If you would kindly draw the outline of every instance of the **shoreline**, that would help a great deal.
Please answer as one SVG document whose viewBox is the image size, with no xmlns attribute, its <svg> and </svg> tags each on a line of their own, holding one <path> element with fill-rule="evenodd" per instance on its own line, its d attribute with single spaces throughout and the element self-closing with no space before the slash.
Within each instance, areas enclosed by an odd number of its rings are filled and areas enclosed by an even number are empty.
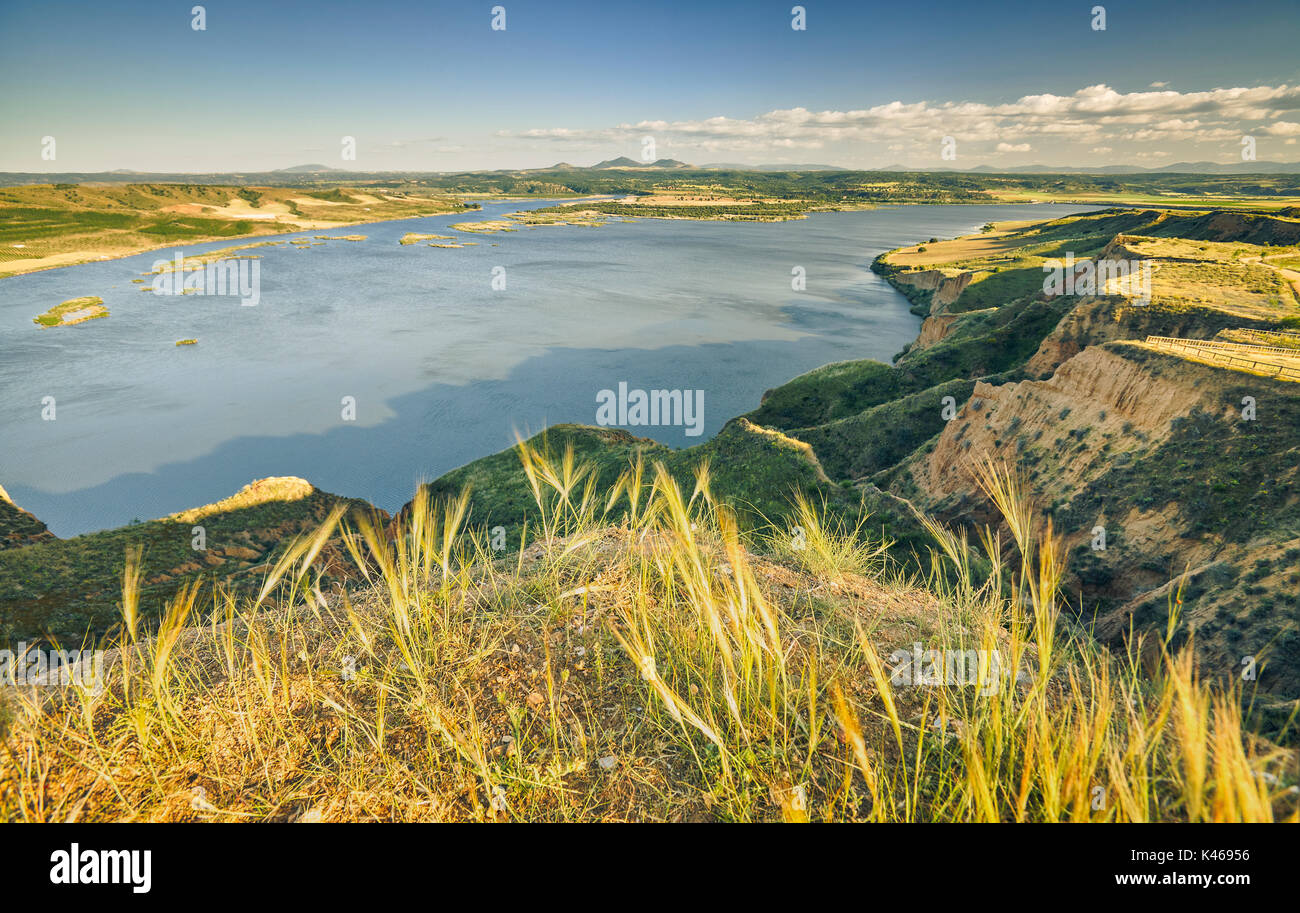
<svg viewBox="0 0 1300 913">
<path fill-rule="evenodd" d="M 411 216 L 392 219 L 372 219 L 364 221 L 335 223 L 320 226 L 301 228 L 286 232 L 246 234 L 242 235 L 217 236 L 199 240 L 189 240 L 181 244 L 169 244 L 135 250 L 110 256 L 102 255 L 73 260 L 69 262 L 28 268 L 0 275 L 0 281 L 52 270 L 92 263 L 117 261 L 144 254 L 223 241 L 242 241 L 260 239 L 268 241 L 308 232 L 326 232 L 351 227 L 436 217 L 442 215 L 453 215 L 457 213 L 437 213 L 425 216 Z"/>
<path fill-rule="evenodd" d="M 28 267 L 11 272 L 5 272 L 3 261 L 0 261 L 0 281 L 41 272 L 92 263 L 116 261 L 143 254 L 223 241 L 244 241 L 252 239 L 263 239 L 269 241 L 306 232 L 328 232 L 350 227 L 407 221 L 445 216 L 470 215 L 482 212 L 481 204 L 478 210 L 451 211 L 421 215 L 339 222 L 327 221 L 283 232 L 260 232 L 247 234 L 214 236 L 206 238 L 189 240 L 182 244 L 168 244 L 141 248 L 109 256 L 100 254 L 71 260 L 69 262 Z M 528 199 L 520 197 L 484 198 L 468 202 L 514 203 L 540 202 L 547 203 L 576 202 L 605 199 L 601 197 L 586 196 L 582 197 L 549 197 Z"/>
<path fill-rule="evenodd" d="M 874 273 L 884 279 L 894 292 L 898 293 L 909 302 L 908 310 L 918 321 L 914 333 L 901 349 L 889 356 L 883 356 L 878 359 L 879 363 L 886 366 L 891 366 L 897 357 L 914 347 L 923 334 L 926 314 L 919 309 L 906 288 L 901 287 L 888 276 L 882 274 L 880 270 L 876 268 L 877 261 L 894 251 L 908 245 L 904 243 L 895 247 L 884 250 L 868 265 L 864 268 L 866 272 Z M 887 209 L 900 207 L 945 206 L 958 204 L 932 203 L 894 203 L 874 205 L 868 209 Z M 72 534 L 68 539 L 74 539 L 82 536 L 105 532 L 121 528 L 120 526 L 104 526 L 93 529 L 86 530 Z M 815 371 L 838 362 L 833 360 L 809 368 L 805 371 L 799 372 L 787 378 L 786 383 L 798 376 Z M 358 224 L 380 224 L 386 222 L 397 222 L 408 221 L 415 218 L 428 218 L 420 216 L 414 216 L 398 219 L 380 219 Z M 949 240 L 964 237 L 979 230 L 977 225 L 973 225 L 970 229 L 964 229 L 956 232 Z M 1015 203 L 990 203 L 982 205 L 999 208 L 1012 207 L 1025 207 L 1033 204 Z M 500 451 L 494 451 L 479 454 L 467 460 L 465 466 L 494 455 Z M 1039 218 L 1020 220 L 1030 223 L 1045 221 L 1049 221 L 1060 216 L 1045 215 Z M 268 244 L 281 243 L 276 241 L 274 236 L 266 236 L 259 242 Z M 728 423 L 746 414 L 744 410 L 728 418 Z M 1063 205 L 1072 205 L 1052 202 L 1044 202 L 1039 204 L 1044 206 Z M 721 221 L 725 222 L 731 220 L 706 219 L 682 221 Z M 454 467 L 441 475 L 456 471 L 463 467 Z M 1088 206 L 1089 209 L 1101 209 L 1107 207 L 1100 207 Z M 908 239 L 900 238 L 895 240 L 904 242 Z M 359 497 L 355 500 L 365 500 L 370 503 L 367 499 Z M 341 497 L 354 497 L 340 493 Z M 830 210 L 824 212 L 837 212 L 842 210 Z M 622 220 L 633 221 L 629 218 Z M 523 224 L 519 227 L 528 227 Z M 859 211 L 855 209 L 846 211 Z M 468 241 L 464 244 L 474 243 Z M 302 232 L 290 233 L 297 234 Z"/>
<path fill-rule="evenodd" d="M 70 536 L 62 541 L 67 541 L 84 536 L 97 534 L 123 528 L 119 526 L 106 526 L 95 529 L 82 531 Z M 924 320 L 925 319 L 909 308 L 912 314 L 918 318 L 918 322 L 914 333 L 907 345 L 909 346 L 914 345 L 921 333 Z M 337 496 L 360 501 L 370 504 L 369 499 L 352 495 L 345 492 L 332 492 Z M 494 455 L 497 451 L 482 453 L 466 461 L 464 465 L 468 465 L 480 460 Z M 901 203 L 897 204 L 886 204 L 882 207 L 874 206 L 870 208 L 885 208 L 895 206 L 915 206 L 938 205 L 950 205 L 948 204 L 918 204 Z M 906 300 L 908 296 L 892 282 L 888 282 L 891 288 Z M 700 219 L 698 220 L 680 220 L 683 221 L 691 221 L 726 222 L 731 220 L 707 219 Z M 746 412 L 741 412 L 728 418 L 728 423 L 734 421 L 738 418 L 743 416 Z M 808 369 L 810 372 L 836 362 L 828 362 Z M 185 509 L 190 510 L 199 509 L 206 505 L 193 505 Z M 1020 206 L 1025 204 L 984 204 L 987 205 L 993 205 Z M 397 220 L 378 220 L 379 222 L 398 221 L 409 221 L 409 219 L 401 219 Z M 892 363 L 892 359 L 887 360 L 882 360 L 880 363 L 888 365 Z M 883 256 L 896 248 L 891 248 L 882 252 L 880 256 Z M 266 242 L 274 242 L 274 238 L 269 237 L 262 239 Z M 960 237 L 964 236 L 965 232 L 960 232 L 952 237 Z M 867 266 L 864 271 L 873 272 L 871 267 Z M 447 471 L 453 472 L 461 468 L 459 466 Z M 385 509 L 376 504 L 372 504 L 376 509 Z M 163 520 L 168 519 L 165 517 L 159 517 L 154 520 Z M 316 485 L 309 478 L 307 480 L 309 484 Z M 634 428 L 628 432 L 634 434 Z M 367 224 L 377 224 L 376 222 L 366 223 Z M 255 481 L 250 479 L 248 483 Z M 624 431 L 630 429 L 620 429 Z M 527 227 L 523 225 L 519 227 Z M 63 539 L 63 537 L 58 538 Z"/>
<path fill-rule="evenodd" d="M 313 231 L 330 231 L 350 227 L 456 215 L 456 211 L 424 215 L 337 222 L 331 221 L 285 231 L 213 236 L 176 243 L 144 247 L 110 255 L 99 254 L 71 259 L 66 262 L 26 267 L 8 272 L 0 260 L 0 281 L 61 268 L 125 259 L 143 254 L 222 241 L 270 240 Z M 726 216 L 707 216 L 695 217 L 684 215 L 628 214 L 612 215 L 606 220 L 651 219 L 666 221 L 733 222 L 776 223 L 805 220 L 813 213 L 845 212 L 896 206 L 931 206 L 935 205 L 986 206 L 1064 205 L 1093 206 L 1100 208 L 1148 208 L 1152 205 L 1144 202 L 1106 202 L 1083 200 L 1036 199 L 1031 201 L 993 200 L 943 202 L 883 202 L 832 209 L 811 208 L 801 214 L 766 218 L 730 218 Z M 471 202 L 486 203 L 518 203 L 533 202 L 572 205 L 582 202 L 612 200 L 614 196 L 588 196 L 577 197 L 540 197 L 531 199 L 517 196 L 497 197 L 479 196 Z M 1161 207 L 1197 211 L 1213 209 L 1211 205 L 1179 202 L 1166 204 Z M 479 210 L 465 210 L 463 215 L 483 211 Z"/>
</svg>

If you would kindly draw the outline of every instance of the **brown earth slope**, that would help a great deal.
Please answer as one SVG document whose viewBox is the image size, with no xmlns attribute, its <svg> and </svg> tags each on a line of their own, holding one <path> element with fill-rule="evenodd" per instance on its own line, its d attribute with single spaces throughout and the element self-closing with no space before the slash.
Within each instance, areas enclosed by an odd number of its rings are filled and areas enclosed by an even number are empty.
<svg viewBox="0 0 1300 913">
<path fill-rule="evenodd" d="M 44 524 L 30 513 L 14 504 L 2 486 L 0 486 L 0 550 L 19 547 L 54 540 L 53 534 L 48 531 Z"/>
</svg>

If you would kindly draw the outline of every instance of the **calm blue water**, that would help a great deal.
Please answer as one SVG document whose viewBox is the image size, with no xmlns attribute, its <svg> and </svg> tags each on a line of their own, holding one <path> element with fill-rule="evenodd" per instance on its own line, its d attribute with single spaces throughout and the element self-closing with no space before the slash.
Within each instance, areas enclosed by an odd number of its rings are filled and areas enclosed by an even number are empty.
<svg viewBox="0 0 1300 913">
<path fill-rule="evenodd" d="M 905 299 L 868 269 L 880 251 L 934 237 L 953 237 L 993 220 L 1055 217 L 1089 208 L 1059 205 L 891 207 L 780 223 L 645 221 L 459 236 L 478 245 L 452 250 L 396 243 L 408 231 L 454 235 L 450 223 L 494 218 L 529 206 L 504 202 L 470 213 L 283 236 L 366 234 L 368 241 L 260 248 L 261 303 L 243 308 L 235 297 L 155 297 L 131 282 L 173 249 L 0 280 L 0 485 L 62 537 L 151 518 L 227 497 L 254 478 L 300 475 L 326 491 L 360 497 L 392 511 L 408 500 L 418 483 L 513 444 L 516 435 L 561 422 L 594 423 L 598 390 L 618 387 L 704 390 L 704 437 L 686 437 L 681 427 L 628 429 L 678 447 L 699 443 L 736 415 L 756 407 L 764 390 L 827 362 L 857 358 L 891 359 L 918 331 Z M 71 327 L 40 330 L 31 318 L 63 300 L 84 295 L 101 295 L 112 316 Z M 191 255 L 247 242 L 227 241 L 180 248 Z M 807 291 L 791 291 L 793 266 L 806 268 Z M 41 420 L 42 398 L 55 396 L 57 420 Z M 343 421 L 341 399 L 355 397 L 356 421 Z M 505 267 L 506 289 L 492 289 L 493 267 Z M 176 348 L 176 340 L 193 337 L 199 345 Z"/>
</svg>

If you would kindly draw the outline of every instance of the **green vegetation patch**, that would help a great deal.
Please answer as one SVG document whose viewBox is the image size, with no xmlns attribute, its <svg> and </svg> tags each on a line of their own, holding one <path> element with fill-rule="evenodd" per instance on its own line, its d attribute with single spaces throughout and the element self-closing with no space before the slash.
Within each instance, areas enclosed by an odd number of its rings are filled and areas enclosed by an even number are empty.
<svg viewBox="0 0 1300 913">
<path fill-rule="evenodd" d="M 761 406 L 746 416 L 755 423 L 785 430 L 802 429 L 856 416 L 871 408 L 956 380 L 984 379 L 990 382 L 1006 380 L 1001 376 L 1021 367 L 1074 303 L 1062 298 L 1053 300 L 1022 299 L 997 309 L 968 314 L 955 324 L 945 338 L 924 349 L 905 354 L 894 367 L 870 360 L 834 363 L 812 371 L 764 394 Z M 817 451 L 833 465 L 841 465 L 837 457 Z"/>
<path fill-rule="evenodd" d="M 23 547 L 39 542 L 53 540 L 54 536 L 48 531 L 44 523 L 12 502 L 4 489 L 0 486 L 0 550 Z"/>
<path fill-rule="evenodd" d="M 529 445 L 560 458 L 571 446 L 575 464 L 591 464 L 593 488 L 602 507 L 621 475 L 641 459 L 649 482 L 654 462 L 662 464 L 688 496 L 694 489 L 698 469 L 707 463 L 712 491 L 733 508 L 745 532 L 769 532 L 773 524 L 783 528 L 797 494 L 826 507 L 832 516 L 852 528 L 860 516 L 870 513 L 872 535 L 884 535 L 896 542 L 896 554 L 903 560 L 925 547 L 930 539 L 912 516 L 895 500 L 876 492 L 868 503 L 863 494 L 829 481 L 807 444 L 785 435 L 756 427 L 743 418 L 730 422 L 711 441 L 679 451 L 652 441 L 635 437 L 625 431 L 573 425 L 557 425 L 530 440 Z M 535 523 L 536 502 L 515 448 L 475 461 L 440 478 L 425 488 L 437 498 L 452 498 L 467 486 L 470 490 L 471 524 L 480 529 L 504 526 L 511 547 L 517 547 L 525 521 Z M 616 521 L 627 508 L 624 495 L 610 509 L 610 518 Z M 587 483 L 584 477 L 575 498 Z"/>
<path fill-rule="evenodd" d="M 238 592 L 255 592 L 262 582 L 262 566 L 295 536 L 314 530 L 338 502 L 356 509 L 373 510 L 367 504 L 313 490 L 304 497 L 249 504 L 196 517 L 172 518 L 136 523 L 121 528 L 0 551 L 0 644 L 47 636 L 68 645 L 80 644 L 85 636 L 100 637 L 119 623 L 123 572 L 128 550 L 142 550 L 140 611 L 146 625 L 160 617 L 164 603 L 186 582 L 200 578 Z M 195 550 L 195 524 L 203 526 L 203 549 Z"/>
<path fill-rule="evenodd" d="M 945 406 L 951 406 L 954 414 L 969 399 L 975 384 L 974 380 L 955 379 L 871 408 L 851 417 L 791 432 L 792 436 L 811 444 L 828 476 L 834 479 L 860 479 L 892 467 L 943 430 Z"/>
<path fill-rule="evenodd" d="M 321 200 L 328 202 L 339 203 L 356 204 L 360 202 L 358 199 L 350 195 L 340 188 L 328 189 L 330 190 L 312 191 L 303 192 L 303 196 Z"/>
<path fill-rule="evenodd" d="M 71 325 L 109 316 L 109 311 L 103 304 L 102 298 L 95 296 L 84 296 L 66 301 L 51 308 L 43 314 L 33 318 L 33 322 L 44 328 Z"/>
</svg>

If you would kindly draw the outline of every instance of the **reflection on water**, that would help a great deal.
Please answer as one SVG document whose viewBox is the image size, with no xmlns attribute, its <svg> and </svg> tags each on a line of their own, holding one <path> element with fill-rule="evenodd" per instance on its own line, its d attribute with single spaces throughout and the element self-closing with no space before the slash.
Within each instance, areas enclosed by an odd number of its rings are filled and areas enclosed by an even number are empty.
<svg viewBox="0 0 1300 913">
<path fill-rule="evenodd" d="M 687 437 L 682 426 L 630 429 L 675 446 L 699 444 L 735 415 L 755 407 L 764 390 L 826 362 L 855 358 L 889 359 L 914 337 L 919 324 L 902 297 L 868 269 L 880 251 L 935 236 L 954 237 L 992 220 L 1050 217 L 1086 208 L 1065 206 L 920 206 L 822 214 L 787 223 L 641 221 L 594 227 L 548 227 L 462 237 L 477 244 L 456 249 L 397 244 L 406 232 L 453 234 L 449 223 L 492 218 L 526 206 L 490 203 L 483 212 L 349 227 L 368 241 L 258 248 L 261 292 L 257 307 L 241 307 L 238 297 L 154 296 L 131 282 L 172 250 L 0 280 L 0 484 L 62 537 L 219 500 L 258 476 L 299 475 L 328 491 L 365 498 L 390 511 L 407 500 L 418 482 L 512 444 L 515 436 L 559 422 L 595 423 L 597 392 L 618 387 L 704 390 L 704 437 Z M 112 316 L 73 327 L 41 330 L 30 321 L 55 303 L 83 295 L 101 295 Z M 188 256 L 240 243 L 227 241 L 182 248 Z M 57 402 L 56 421 L 42 421 L 42 399 Z M 806 291 L 791 290 L 792 269 L 806 272 Z M 346 396 L 355 401 L 355 421 L 344 420 Z"/>
</svg>

